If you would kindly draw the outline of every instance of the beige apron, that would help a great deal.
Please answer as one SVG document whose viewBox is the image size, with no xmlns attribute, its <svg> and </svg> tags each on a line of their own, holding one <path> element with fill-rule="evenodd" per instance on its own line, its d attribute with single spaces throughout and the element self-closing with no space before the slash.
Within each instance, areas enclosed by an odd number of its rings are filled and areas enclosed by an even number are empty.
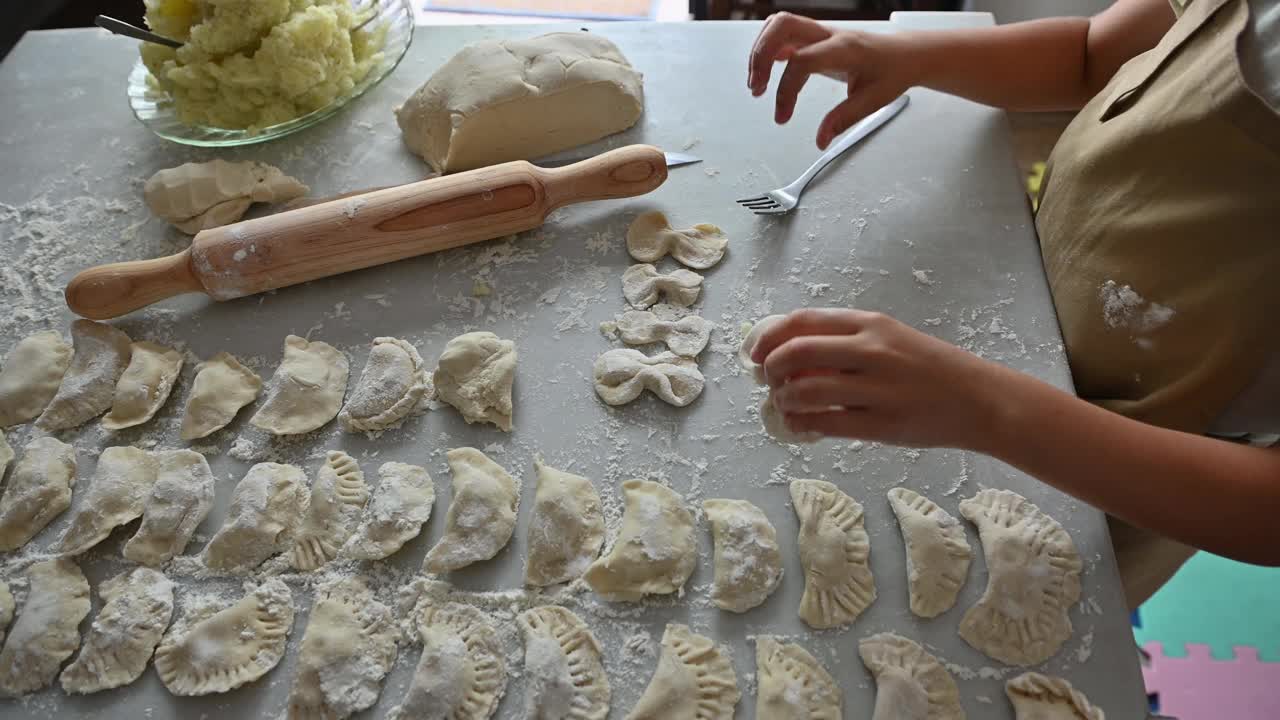
<svg viewBox="0 0 1280 720">
<path fill-rule="evenodd" d="M 1056 146 L 1047 166 L 1036 224 L 1077 393 L 1093 403 L 1144 422 L 1202 434 L 1280 347 L 1280 118 L 1244 84 L 1237 59 L 1237 40 L 1248 19 L 1247 0 L 1194 0 L 1156 47 L 1130 60 L 1072 122 Z M 1137 605 L 1163 584 L 1194 550 L 1111 518 L 1112 536 L 1130 604 Z"/>
</svg>

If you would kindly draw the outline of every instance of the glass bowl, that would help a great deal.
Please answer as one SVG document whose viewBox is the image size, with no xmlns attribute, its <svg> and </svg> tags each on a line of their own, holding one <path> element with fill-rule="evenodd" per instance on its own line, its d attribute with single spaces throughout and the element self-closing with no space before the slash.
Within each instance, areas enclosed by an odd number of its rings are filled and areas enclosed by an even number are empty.
<svg viewBox="0 0 1280 720">
<path fill-rule="evenodd" d="M 136 118 L 158 136 L 180 144 L 204 147 L 225 147 L 265 142 L 312 126 L 326 119 L 379 83 L 399 64 L 411 43 L 414 27 L 414 15 L 408 0 L 374 0 L 375 15 L 365 29 L 374 29 L 380 22 L 387 29 L 382 58 L 350 91 L 337 97 L 326 106 L 285 122 L 253 130 L 220 128 L 187 125 L 179 121 L 171 96 L 152 82 L 150 73 L 139 57 L 130 72 L 127 91 L 131 108 Z"/>
</svg>

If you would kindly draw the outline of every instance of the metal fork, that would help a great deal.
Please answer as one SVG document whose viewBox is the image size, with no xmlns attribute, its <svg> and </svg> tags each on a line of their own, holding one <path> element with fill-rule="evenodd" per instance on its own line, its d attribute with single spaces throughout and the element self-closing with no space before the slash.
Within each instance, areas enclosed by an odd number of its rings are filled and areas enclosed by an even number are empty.
<svg viewBox="0 0 1280 720">
<path fill-rule="evenodd" d="M 861 140 L 885 123 L 909 103 L 909 98 L 905 94 L 860 121 L 841 138 L 824 152 L 815 163 L 791 184 L 755 197 L 740 199 L 736 202 L 755 213 L 765 215 L 778 215 L 787 213 L 796 207 L 805 188 L 815 176 L 831 162 Z"/>
</svg>

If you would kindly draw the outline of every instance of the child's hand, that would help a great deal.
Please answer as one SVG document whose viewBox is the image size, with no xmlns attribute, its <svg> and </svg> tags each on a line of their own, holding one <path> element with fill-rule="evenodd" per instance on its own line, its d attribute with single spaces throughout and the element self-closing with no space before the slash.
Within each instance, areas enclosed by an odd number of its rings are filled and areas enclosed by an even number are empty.
<svg viewBox="0 0 1280 720">
<path fill-rule="evenodd" d="M 793 312 L 761 335 L 751 357 L 763 365 L 777 407 L 783 412 L 789 429 L 912 446 L 936 446 L 981 449 L 996 420 L 1003 382 L 1012 371 L 983 360 L 955 346 L 911 328 L 884 314 L 846 309 L 807 309 Z"/>
</svg>

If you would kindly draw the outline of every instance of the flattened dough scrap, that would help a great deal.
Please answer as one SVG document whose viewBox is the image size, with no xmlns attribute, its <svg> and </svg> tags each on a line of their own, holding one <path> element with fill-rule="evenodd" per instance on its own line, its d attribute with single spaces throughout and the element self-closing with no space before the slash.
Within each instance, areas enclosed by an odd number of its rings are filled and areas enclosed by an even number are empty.
<svg viewBox="0 0 1280 720">
<path fill-rule="evenodd" d="M 249 161 L 233 163 L 218 159 L 202 163 L 189 163 L 156 172 L 144 185 L 144 200 L 154 215 L 168 221 L 184 232 L 191 234 L 238 221 L 253 202 L 275 203 L 288 201 L 305 195 L 309 190 L 307 186 L 271 165 Z"/>
<path fill-rule="evenodd" d="M 959 634 L 974 647 L 995 659 L 1013 665 L 1031 665 L 1043 662 L 1056 654 L 1073 632 L 1068 611 L 1079 599 L 1081 591 L 1080 576 L 1083 566 L 1072 538 L 1059 523 L 1023 497 L 1010 491 L 989 489 L 959 503 L 961 515 L 978 526 L 989 576 L 986 591 L 976 604 L 966 612 L 960 623 Z"/>
<path fill-rule="evenodd" d="M 665 352 L 650 357 L 637 350 L 620 348 L 607 351 L 597 358 L 593 369 L 596 394 L 607 404 L 614 406 L 625 404 L 634 400 L 647 389 L 669 404 L 679 407 L 687 406 L 700 395 L 705 385 L 705 380 L 695 361 Z"/>
<path fill-rule="evenodd" d="M 158 464 L 157 477 L 142 512 L 142 520 L 136 533 L 123 547 L 122 553 L 125 558 L 152 567 L 163 564 L 184 550 L 195 530 L 211 510 L 214 498 L 214 478 L 204 456 L 191 450 L 175 450 L 153 453 Z"/>
<path fill-rule="evenodd" d="M 525 584 L 540 587 L 571 581 L 581 576 L 598 556 L 604 540 L 604 522 L 599 495 L 589 479 L 548 467 L 536 458 L 537 487 L 528 529 L 527 542 L 529 550 L 526 566 Z"/>
<path fill-rule="evenodd" d="M 176 696 L 192 696 L 226 692 L 258 679 L 274 668 L 283 655 L 294 618 L 292 594 L 287 585 L 279 579 L 269 579 L 234 604 L 214 613 L 182 618 L 170 629 L 155 652 L 156 671 L 165 687 Z"/>
<path fill-rule="evenodd" d="M 936 617 L 952 607 L 967 578 L 972 552 L 960 522 L 929 499 L 907 488 L 899 487 L 887 492 L 891 507 L 898 520 L 905 544 L 910 608 L 916 615 L 927 618 Z"/>
<path fill-rule="evenodd" d="M 776 531 L 761 509 L 745 500 L 709 499 L 701 504 L 711 525 L 714 541 L 714 583 L 711 592 L 712 602 L 721 609 L 741 613 L 759 605 L 777 588 L 783 573 L 782 561 L 776 538 Z"/>
<path fill-rule="evenodd" d="M 9 352 L 0 371 L 0 428 L 31 421 L 40 415 L 55 395 L 72 358 L 72 349 L 56 331 L 43 331 L 24 338 Z"/>
<path fill-rule="evenodd" d="M 53 546 L 53 551 L 62 554 L 77 555 L 86 551 L 105 539 L 116 528 L 140 517 L 158 476 L 158 461 L 149 453 L 134 446 L 108 447 L 99 456 L 95 472 L 87 488 L 83 491 L 80 503 L 64 533 Z"/>
<path fill-rule="evenodd" d="M 30 566 L 26 573 L 29 585 L 27 598 L 0 654 L 0 697 L 18 697 L 42 689 L 53 682 L 62 664 L 80 645 L 79 624 L 90 611 L 89 585 L 78 566 L 70 559 L 58 558 L 39 562 Z"/>
<path fill-rule="evenodd" d="M 798 614 L 811 628 L 824 629 L 851 624 L 876 598 L 876 589 L 869 563 L 869 538 L 865 530 L 862 506 L 831 483 L 817 480 L 799 479 L 791 481 L 790 493 L 795 511 L 800 521 L 799 550 L 802 566 L 805 572 L 805 587 Z"/>
<path fill-rule="evenodd" d="M 478 450 L 464 447 L 448 451 L 447 459 L 453 478 L 453 495 L 447 512 L 445 534 L 424 558 L 424 570 L 434 573 L 447 573 L 477 562 L 493 558 L 508 542 L 515 528 L 517 508 L 520 496 L 520 483 L 500 466 Z"/>
<path fill-rule="evenodd" d="M 273 463 L 260 463 L 253 466 L 234 488 L 227 516 L 222 525 L 203 550 L 204 564 L 211 569 L 229 572 L 252 570 L 272 556 L 286 550 L 291 546 L 308 501 L 306 478 L 302 470 L 292 465 Z"/>
<path fill-rule="evenodd" d="M 102 426 L 109 430 L 118 430 L 142 424 L 150 420 L 166 401 L 181 371 L 184 357 L 175 350 L 149 341 L 133 342 L 129 363 L 117 382 L 111 411 L 102 419 Z"/>
<path fill-rule="evenodd" d="M 508 432 L 512 430 L 512 389 L 515 373 L 517 355 L 513 341 L 501 339 L 489 332 L 471 332 L 456 337 L 447 344 L 440 357 L 434 376 L 435 396 L 456 408 L 468 423 L 489 422 Z"/>
<path fill-rule="evenodd" d="M 199 366 L 182 420 L 181 438 L 188 441 L 205 437 L 229 424 L 243 407 L 253 402 L 260 394 L 263 384 L 259 376 L 229 353 L 220 352 Z"/>
<path fill-rule="evenodd" d="M 601 657 L 601 650 L 595 638 L 581 618 L 563 607 L 549 605 L 530 609 L 520 614 L 517 619 L 525 642 L 525 718 L 532 720 L 603 720 L 608 714 L 611 690 Z"/>
<path fill-rule="evenodd" d="M 376 600 L 360 578 L 344 578 L 320 592 L 312 609 L 298 654 L 297 671 L 289 698 L 288 720 L 340 720 L 373 706 L 380 695 L 383 681 L 397 657 L 397 632 L 390 608 Z"/>
<path fill-rule="evenodd" d="M 422 358 L 412 344 L 394 337 L 377 337 L 374 341 L 359 382 L 338 417 L 344 428 L 350 432 L 383 430 L 395 426 L 407 417 L 419 404 L 430 388 Z"/>
<path fill-rule="evenodd" d="M 757 697 L 756 714 L 757 720 L 842 720 L 842 691 L 833 678 L 809 652 L 797 644 L 780 642 L 775 637 L 766 635 L 756 637 Z"/>
<path fill-rule="evenodd" d="M 131 684 L 143 673 L 171 620 L 174 607 L 174 583 L 158 571 L 147 568 L 137 568 L 117 575 L 103 582 L 98 591 L 104 603 L 93 622 L 79 655 L 61 674 L 60 682 L 64 691 L 70 694 L 87 694 Z"/>
<path fill-rule="evenodd" d="M 656 482 L 634 479 L 622 483 L 625 507 L 618 536 L 609 552 L 590 566 L 583 577 L 594 591 L 611 600 L 636 601 L 648 594 L 668 594 L 682 591 L 683 586 L 693 571 L 697 560 L 694 539 L 694 519 L 681 495 Z"/>
<path fill-rule="evenodd" d="M 399 462 L 387 462 L 379 468 L 380 482 L 367 506 L 364 517 L 344 548 L 346 556 L 362 560 L 384 559 L 395 553 L 407 542 L 418 535 L 432 513 L 435 495 L 432 479 L 424 468 Z"/>
<path fill-rule="evenodd" d="M 295 569 L 307 571 L 316 569 L 333 559 L 354 530 L 369 496 L 363 474 L 354 458 L 342 451 L 330 451 L 312 486 L 307 513 L 296 533 L 296 540 L 291 552 L 290 563 Z"/>
<path fill-rule="evenodd" d="M 323 426 L 335 417 L 339 411 L 347 387 L 349 364 L 345 355 L 330 345 L 320 341 L 308 341 L 298 336 L 290 335 L 286 337 L 282 362 L 272 377 L 265 402 L 250 421 L 254 426 L 277 435 L 294 435 L 313 431 Z"/>
<path fill-rule="evenodd" d="M 662 320 L 652 312 L 644 311 L 629 311 L 618 317 L 616 324 L 619 336 L 628 345 L 642 345 L 661 342 L 673 353 L 682 357 L 695 357 L 703 351 L 708 343 L 714 325 L 700 316 L 692 315 L 673 321 Z"/>
<path fill-rule="evenodd" d="M 0 498 L 0 551 L 13 551 L 25 545 L 51 521 L 69 507 L 76 478 L 76 452 L 73 447 L 47 435 L 28 442 L 23 455 L 14 468 Z"/>
<path fill-rule="evenodd" d="M 1105 712 L 1090 703 L 1086 696 L 1064 679 L 1032 672 L 1028 672 L 1011 679 L 1006 684 L 1006 693 L 1015 710 L 1016 720 L 1105 720 Z"/>
<path fill-rule="evenodd" d="M 389 720 L 483 720 L 492 716 L 505 690 L 507 678 L 502 644 L 494 630 L 480 611 L 473 607 L 452 602 L 422 607 L 416 621 L 423 644 L 423 651 L 403 702 L 389 714 Z"/>
<path fill-rule="evenodd" d="M 132 350 L 132 341 L 125 333 L 109 325 L 85 320 L 77 320 L 70 326 L 74 350 L 72 358 L 56 393 L 36 421 L 37 426 L 49 432 L 74 428 L 103 413 L 111 407 L 116 383 L 129 363 Z"/>
<path fill-rule="evenodd" d="M 631 712 L 626 716 L 626 720 L 732 720 L 740 696 L 733 667 L 727 653 L 708 638 L 694 633 L 685 625 L 670 623 L 664 632 L 661 652 L 656 670 L 645 691 Z"/>
<path fill-rule="evenodd" d="M 915 642 L 892 633 L 880 633 L 862 639 L 859 643 L 859 654 L 864 664 L 875 678 L 877 687 L 873 720 L 965 720 L 965 714 L 960 702 L 959 691 L 952 677 L 937 659 Z"/>
<path fill-rule="evenodd" d="M 701 275 L 682 268 L 667 274 L 660 273 L 653 264 L 634 264 L 623 273 L 622 282 L 624 298 L 634 307 L 642 310 L 657 304 L 662 297 L 670 304 L 686 308 L 696 302 L 701 290 L 703 279 Z"/>
<path fill-rule="evenodd" d="M 691 268 L 703 270 L 716 265 L 723 257 L 728 244 L 728 239 L 719 227 L 709 224 L 698 224 L 686 229 L 673 229 L 664 213 L 656 210 L 640 214 L 630 225 L 627 235 L 627 248 L 632 257 L 639 262 L 652 263 L 669 254 L 679 262 Z"/>
</svg>

